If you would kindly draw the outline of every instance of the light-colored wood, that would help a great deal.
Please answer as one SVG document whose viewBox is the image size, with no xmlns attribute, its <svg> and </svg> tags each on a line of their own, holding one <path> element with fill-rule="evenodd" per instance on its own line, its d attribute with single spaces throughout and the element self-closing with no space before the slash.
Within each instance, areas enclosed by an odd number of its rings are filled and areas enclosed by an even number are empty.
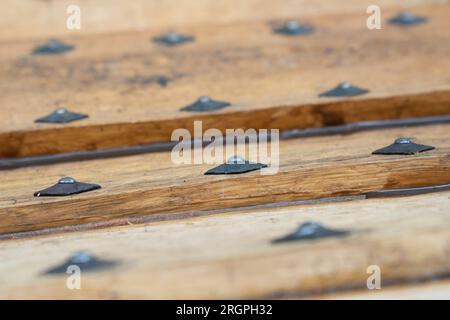
<svg viewBox="0 0 450 320">
<path fill-rule="evenodd" d="M 321 14 L 341 12 L 358 12 L 365 19 L 366 8 L 373 3 L 369 0 L 348 0 L 344 2 L 339 0 L 248 0 L 137 0 L 130 1 L 112 0 L 58 0 L 46 1 L 24 0 L 20 1 L 12 0 L 3 0 L 3 9 L 0 13 L 0 40 L 7 40 L 24 39 L 32 37 L 61 36 L 73 34 L 87 34 L 129 30 L 138 30 L 152 28 L 168 28 L 183 27 L 190 24 L 219 24 L 243 21 L 252 21 L 272 19 L 288 19 L 298 15 L 305 17 Z M 448 3 L 448 0 L 404 0 L 400 2 L 395 0 L 378 0 L 377 4 L 383 9 L 389 9 L 393 7 L 399 7 L 404 10 L 413 10 L 415 5 L 426 3 Z M 66 21 L 68 16 L 66 12 L 68 5 L 78 5 L 81 10 L 81 18 L 82 24 L 80 30 L 70 30 L 66 28 Z"/>
<path fill-rule="evenodd" d="M 174 48 L 165 48 L 151 42 L 151 38 L 165 30 L 114 33 L 102 35 L 74 36 L 63 40 L 76 46 L 76 50 L 61 56 L 41 57 L 29 55 L 32 48 L 45 40 L 16 41 L 0 44 L 0 113 L 0 157 L 28 156 L 142 144 L 169 140 L 173 130 L 180 127 L 191 129 L 194 119 L 203 120 L 204 128 L 276 128 L 283 129 L 327 126 L 365 120 L 390 119 L 450 114 L 450 32 L 450 7 L 446 5 L 415 6 L 415 13 L 429 16 L 430 22 L 410 29 L 384 24 L 382 30 L 367 30 L 364 13 L 322 15 L 309 18 L 304 22 L 315 24 L 316 32 L 308 36 L 296 38 L 280 36 L 272 33 L 270 21 L 205 27 L 201 26 L 186 27 L 183 32 L 197 36 L 197 42 Z M 89 119 L 66 125 L 34 124 L 34 120 L 51 112 L 58 106 L 64 106 L 73 111 L 89 114 Z M 216 112 L 197 114 L 179 111 L 180 108 L 191 103 L 201 95 L 209 95 L 217 99 L 229 101 L 234 105 Z M 371 90 L 369 94 L 351 99 L 318 98 L 318 94 L 333 87 L 344 80 Z M 157 75 L 164 75 L 175 79 L 166 87 L 161 87 L 152 80 Z M 397 13 L 397 8 L 383 11 L 383 20 Z"/>
<path fill-rule="evenodd" d="M 338 294 L 332 294 L 314 297 L 318 299 L 334 299 L 357 300 L 450 300 L 450 281 L 446 280 L 442 280 L 440 281 L 434 281 L 423 284 L 415 284 L 383 288 L 379 290 L 368 290 Z"/>
<path fill-rule="evenodd" d="M 435 280 L 448 275 L 450 271 L 450 246 L 449 191 L 405 198 L 362 200 L 349 202 L 286 207 L 216 215 L 210 217 L 86 232 L 0 242 L 1 261 L 0 268 L 0 298 L 27 298 L 150 298 L 155 299 L 172 298 L 255 298 L 306 297 L 332 291 L 338 293 L 342 290 L 366 290 L 366 280 L 371 275 L 366 272 L 368 265 L 378 265 L 381 270 L 382 291 L 388 289 L 390 285 Z M 45 270 L 62 262 L 77 250 L 86 250 L 101 258 L 120 261 L 121 265 L 115 269 L 90 273 L 82 272 L 81 290 L 67 290 L 66 285 L 67 276 L 42 276 Z M 351 229 L 353 234 L 345 238 L 272 245 L 270 241 L 295 230 L 298 225 L 307 221 L 318 221 L 330 228 Z"/>
<path fill-rule="evenodd" d="M 280 142 L 279 155 L 279 172 L 273 175 L 263 175 L 258 171 L 237 175 L 203 175 L 216 164 L 177 165 L 172 162 L 170 153 L 155 153 L 111 159 L 105 159 L 26 168 L 0 172 L 2 183 L 0 187 L 0 233 L 15 232 L 109 220 L 115 218 L 137 217 L 156 213 L 187 212 L 265 204 L 274 202 L 359 194 L 383 189 L 443 184 L 450 183 L 450 124 L 363 132 L 344 136 L 331 136 L 288 140 Z M 80 181 L 100 184 L 102 189 L 68 197 L 34 198 L 33 193 L 54 184 L 63 176 L 71 176 Z M 372 155 L 372 151 L 390 144 L 399 136 L 410 136 L 418 143 L 436 146 L 435 150 L 411 156 L 395 156 Z"/>
</svg>

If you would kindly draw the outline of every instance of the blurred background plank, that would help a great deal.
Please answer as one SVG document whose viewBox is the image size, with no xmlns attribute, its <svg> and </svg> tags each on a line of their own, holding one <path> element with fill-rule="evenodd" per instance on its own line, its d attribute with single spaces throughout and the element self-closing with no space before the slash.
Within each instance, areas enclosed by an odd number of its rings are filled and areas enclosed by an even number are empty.
<svg viewBox="0 0 450 320">
<path fill-rule="evenodd" d="M 76 46 L 75 50 L 59 56 L 33 56 L 29 52 L 42 41 L 16 41 L 0 45 L 0 113 L 0 157 L 17 157 L 109 148 L 168 141 L 175 128 L 192 128 L 194 119 L 203 120 L 203 128 L 256 128 L 275 128 L 284 129 L 327 126 L 365 120 L 392 119 L 450 114 L 450 19 L 450 6 L 444 5 L 415 6 L 415 13 L 430 17 L 428 23 L 410 28 L 403 28 L 386 24 L 383 30 L 368 30 L 360 13 L 323 15 L 306 20 L 316 27 L 316 32 L 307 36 L 295 38 L 273 34 L 269 21 L 206 27 L 187 27 L 181 31 L 195 36 L 198 41 L 174 48 L 162 47 L 151 42 L 151 38 L 164 31 L 118 33 L 74 37 L 63 40 Z M 60 106 L 89 115 L 88 119 L 66 125 L 33 123 L 36 119 L 45 116 Z M 203 95 L 230 102 L 233 106 L 214 112 L 195 114 L 179 110 Z M 368 94 L 351 99 L 333 98 L 318 98 L 319 94 L 345 81 L 370 90 Z M 397 13 L 398 9 L 384 10 L 384 21 Z"/>
<path fill-rule="evenodd" d="M 445 192 L 404 198 L 364 200 L 348 202 L 284 207 L 244 211 L 186 220 L 116 228 L 111 229 L 0 242 L 2 261 L 0 265 L 0 298 L 140 298 L 177 299 L 202 298 L 275 298 L 304 297 L 328 293 L 341 293 L 347 290 L 362 290 L 366 296 L 378 294 L 365 288 L 369 275 L 366 271 L 369 265 L 378 265 L 381 270 L 381 293 L 392 285 L 415 284 L 448 276 L 450 269 L 450 222 L 448 209 L 450 193 Z M 44 271 L 63 262 L 75 252 L 85 250 L 104 260 L 114 260 L 120 263 L 116 268 L 81 273 L 81 290 L 68 290 L 66 286 L 67 275 L 43 276 Z M 351 230 L 352 234 L 344 238 L 332 238 L 272 245 L 271 241 L 292 232 L 302 223 L 315 220 L 329 228 Z"/>
</svg>

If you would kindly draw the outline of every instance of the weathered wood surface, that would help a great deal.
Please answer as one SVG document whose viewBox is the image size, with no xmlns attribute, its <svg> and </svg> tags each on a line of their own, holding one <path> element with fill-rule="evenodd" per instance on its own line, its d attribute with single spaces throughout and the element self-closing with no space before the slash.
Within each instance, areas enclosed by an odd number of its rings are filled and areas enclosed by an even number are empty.
<svg viewBox="0 0 450 320">
<path fill-rule="evenodd" d="M 366 290 L 365 296 L 378 294 L 365 288 L 368 275 L 365 271 L 369 265 L 378 265 L 381 270 L 382 293 L 392 285 L 418 284 L 428 280 L 437 280 L 448 276 L 450 271 L 450 246 L 449 192 L 403 198 L 363 200 L 315 205 L 293 206 L 235 212 L 200 218 L 111 229 L 0 242 L 1 261 L 0 268 L 0 298 L 159 298 L 261 298 L 306 297 L 345 290 Z M 44 276 L 43 272 L 61 263 L 78 250 L 86 250 L 100 258 L 120 262 L 117 268 L 95 272 L 82 272 L 81 290 L 67 290 L 66 285 L 67 275 Z M 295 230 L 298 225 L 307 221 L 318 221 L 331 228 L 352 230 L 350 237 L 272 245 L 271 241 Z"/>
<path fill-rule="evenodd" d="M 450 300 L 450 281 L 443 279 L 439 281 L 433 281 L 421 284 L 407 284 L 400 286 L 396 286 L 385 288 L 381 288 L 384 290 L 373 290 L 369 291 L 367 290 L 352 292 L 348 292 L 340 294 L 332 294 L 315 296 L 314 299 L 361 300 Z"/>
<path fill-rule="evenodd" d="M 16 232 L 109 220 L 115 218 L 135 217 L 158 213 L 187 212 L 265 204 L 274 202 L 359 194 L 384 189 L 444 184 L 450 183 L 450 147 L 449 143 L 450 125 L 435 125 L 430 126 L 362 132 L 344 136 L 333 136 L 286 140 L 280 143 L 280 171 L 274 175 L 262 175 L 257 171 L 239 175 L 215 176 L 203 174 L 215 164 L 187 165 L 177 165 L 172 162 L 170 153 L 156 153 L 110 159 L 103 159 L 10 170 L 1 172 L 0 199 L 0 233 Z M 34 198 L 33 193 L 54 184 L 63 176 L 70 176 L 80 181 L 100 184 L 102 189 L 82 194 L 66 197 Z M 394 156 L 372 155 L 372 151 L 390 144 L 401 135 L 414 138 L 415 142 L 435 146 L 435 150 L 411 156 Z"/>
<path fill-rule="evenodd" d="M 215 26 L 188 26 L 181 31 L 196 36 L 196 42 L 173 48 L 165 48 L 151 42 L 152 37 L 161 33 L 164 29 L 64 37 L 64 41 L 76 46 L 75 50 L 60 56 L 32 56 L 29 51 L 47 39 L 17 40 L 0 43 L 0 113 L 0 157 L 17 157 L 135 145 L 169 140 L 173 129 L 181 127 L 191 129 L 194 119 L 203 120 L 204 128 L 276 128 L 283 129 L 327 126 L 365 120 L 392 119 L 450 114 L 450 25 L 448 5 L 414 6 L 414 12 L 430 17 L 428 23 L 412 28 L 405 28 L 384 24 L 382 30 L 367 30 L 365 13 L 344 13 L 313 16 L 304 21 L 317 27 L 315 33 L 305 37 L 293 38 L 272 34 L 272 21 L 246 22 Z M 34 120 L 51 112 L 58 106 L 64 106 L 73 111 L 89 114 L 89 119 L 66 125 L 34 124 Z M 232 107 L 213 112 L 194 114 L 178 110 L 203 94 L 231 102 Z M 333 87 L 344 80 L 371 90 L 369 94 L 351 99 L 318 98 L 318 94 Z M 399 11 L 398 7 L 383 10 L 383 22 Z M 163 87 L 157 83 L 157 76 L 165 76 L 173 80 Z"/>
<path fill-rule="evenodd" d="M 224 1 L 210 0 L 181 1 L 171 0 L 135 0 L 131 1 L 111 0 L 61 0 L 45 1 L 25 0 L 21 1 L 11 0 L 3 0 L 4 7 L 0 14 L 0 41 L 27 39 L 31 37 L 47 37 L 77 34 L 88 34 L 130 30 L 139 30 L 151 28 L 172 28 L 198 24 L 217 24 L 274 19 L 287 19 L 297 16 L 305 17 L 339 12 L 360 13 L 364 23 L 366 8 L 374 3 L 369 0 L 298 0 L 281 1 L 277 0 L 228 0 Z M 405 10 L 413 10 L 414 6 L 422 4 L 441 3 L 448 3 L 448 0 L 404 0 L 400 2 L 395 0 L 378 0 L 377 3 L 383 10 L 395 7 Z M 69 5 L 78 5 L 81 10 L 82 25 L 80 30 L 67 30 L 66 25 L 67 16 L 66 10 Z"/>
</svg>

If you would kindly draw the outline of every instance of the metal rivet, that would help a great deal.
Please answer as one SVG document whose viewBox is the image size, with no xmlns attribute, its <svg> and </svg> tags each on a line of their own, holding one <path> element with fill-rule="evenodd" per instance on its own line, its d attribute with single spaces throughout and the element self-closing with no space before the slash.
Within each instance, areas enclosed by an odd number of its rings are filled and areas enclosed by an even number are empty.
<svg viewBox="0 0 450 320">
<path fill-rule="evenodd" d="M 234 174 L 240 174 L 249 172 L 261 169 L 267 167 L 267 165 L 259 163 L 252 163 L 246 160 L 239 156 L 234 156 L 228 159 L 226 163 L 220 165 L 205 172 L 205 175 L 211 175 Z"/>
<path fill-rule="evenodd" d="M 280 26 L 276 27 L 273 31 L 280 34 L 291 36 L 295 36 L 306 35 L 311 33 L 315 30 L 314 29 L 311 25 L 303 24 L 302 24 L 297 21 L 291 20 Z"/>
<path fill-rule="evenodd" d="M 63 124 L 81 120 L 86 118 L 89 116 L 88 115 L 77 113 L 71 112 L 69 111 L 65 108 L 59 108 L 55 110 L 55 111 L 48 115 L 38 119 L 34 121 L 37 123 L 50 123 Z"/>
<path fill-rule="evenodd" d="M 407 144 L 412 143 L 412 140 L 409 138 L 405 137 L 401 137 L 397 139 L 396 139 L 394 143 L 399 144 Z"/>
<path fill-rule="evenodd" d="M 75 47 L 72 45 L 68 45 L 56 39 L 51 39 L 46 43 L 33 49 L 32 53 L 35 55 L 56 54 L 60 54 L 69 51 L 73 50 Z"/>
<path fill-rule="evenodd" d="M 236 155 L 229 157 L 226 163 L 229 164 L 245 164 L 246 162 L 244 158 L 240 156 Z"/>
<path fill-rule="evenodd" d="M 403 12 L 394 17 L 388 20 L 392 24 L 394 24 L 404 26 L 409 26 L 421 24 L 427 21 L 428 20 L 426 17 L 422 16 L 418 16 L 414 14 L 407 12 Z"/>
<path fill-rule="evenodd" d="M 68 267 L 75 265 L 79 267 L 81 271 L 85 272 L 102 270 L 114 267 L 119 264 L 117 261 L 107 260 L 100 259 L 96 257 L 85 251 L 79 251 L 67 259 L 66 261 L 61 264 L 51 268 L 43 273 L 48 275 L 57 274 L 66 274 Z"/>
<path fill-rule="evenodd" d="M 73 178 L 69 177 L 65 177 L 58 180 L 56 184 L 50 187 L 40 191 L 34 193 L 34 196 L 38 197 L 45 196 L 65 196 L 77 194 L 94 190 L 102 188 L 97 184 L 92 184 L 88 183 L 78 182 Z"/>
<path fill-rule="evenodd" d="M 369 92 L 369 90 L 357 87 L 348 82 L 344 82 L 339 84 L 334 88 L 328 91 L 319 94 L 319 97 L 347 97 L 360 95 L 365 94 Z"/>
<path fill-rule="evenodd" d="M 153 41 L 156 43 L 163 44 L 169 46 L 173 46 L 182 44 L 196 40 L 195 39 L 195 38 L 191 36 L 179 34 L 175 32 L 169 32 L 167 34 L 153 38 Z"/>
<path fill-rule="evenodd" d="M 202 112 L 213 111 L 221 109 L 226 107 L 231 106 L 231 104 L 227 102 L 214 100 L 211 98 L 207 96 L 201 96 L 192 104 L 181 108 L 182 111 L 189 111 Z"/>
<path fill-rule="evenodd" d="M 311 240 L 329 237 L 341 237 L 348 236 L 351 232 L 347 230 L 337 230 L 329 229 L 316 222 L 307 222 L 304 223 L 292 233 L 280 238 L 273 240 L 272 243 L 280 243 L 293 241 L 306 240 Z"/>
<path fill-rule="evenodd" d="M 61 178 L 58 182 L 60 184 L 72 184 L 76 183 L 75 179 L 74 179 L 70 177 L 63 177 L 65 178 Z"/>
<path fill-rule="evenodd" d="M 93 256 L 92 256 L 88 253 L 84 251 L 79 251 L 71 257 L 70 261 L 75 264 L 82 264 L 90 262 L 93 260 Z"/>
<path fill-rule="evenodd" d="M 403 137 L 397 139 L 390 145 L 386 147 L 373 151 L 372 154 L 393 155 L 410 155 L 426 151 L 433 150 L 434 147 L 426 145 L 417 144 L 413 142 L 411 138 Z"/>
</svg>

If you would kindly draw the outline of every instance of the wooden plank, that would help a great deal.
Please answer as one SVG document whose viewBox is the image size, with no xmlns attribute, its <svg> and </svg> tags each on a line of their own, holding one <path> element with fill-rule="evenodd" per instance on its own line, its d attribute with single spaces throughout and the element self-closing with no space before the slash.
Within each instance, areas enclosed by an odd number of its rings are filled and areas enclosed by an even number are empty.
<svg viewBox="0 0 450 320">
<path fill-rule="evenodd" d="M 287 1 L 273 0 L 249 0 L 245 1 L 233 0 L 185 0 L 181 1 L 169 0 L 135 0 L 131 1 L 113 0 L 73 0 L 39 1 L 27 0 L 23 1 L 3 0 L 4 7 L 0 14 L 0 40 L 26 39 L 32 37 L 47 37 L 62 36 L 72 34 L 87 34 L 129 30 L 140 30 L 148 28 L 156 28 L 181 27 L 190 24 L 209 24 L 230 23 L 240 21 L 252 21 L 272 19 L 288 19 L 299 14 L 303 17 L 320 14 L 343 12 L 358 12 L 364 16 L 367 7 L 373 3 L 368 0 L 348 0 L 344 2 L 337 0 L 291 0 Z M 66 28 L 66 10 L 69 5 L 78 5 L 81 10 L 82 25 L 80 30 L 70 30 Z M 448 0 L 403 0 L 401 6 L 406 10 L 418 4 L 429 3 L 448 3 Z M 377 4 L 383 9 L 399 6 L 398 0 L 378 0 Z"/>
<path fill-rule="evenodd" d="M 381 293 L 392 285 L 413 284 L 448 276 L 450 269 L 450 222 L 448 209 L 450 192 L 404 198 L 363 200 L 348 202 L 286 207 L 232 213 L 174 222 L 122 227 L 113 229 L 0 242 L 2 261 L 0 265 L 0 299 L 33 298 L 120 298 L 184 299 L 207 298 L 260 298 L 307 297 L 328 292 L 341 292 L 345 290 L 367 290 L 366 295 L 373 294 L 366 289 L 367 274 L 366 270 L 369 265 L 378 265 L 381 270 Z M 67 275 L 55 276 L 42 276 L 44 271 L 61 263 L 73 253 L 84 249 L 102 258 L 120 262 L 118 268 L 89 273 L 82 271 L 81 290 L 67 290 L 66 285 Z M 349 237 L 324 239 L 317 241 L 272 245 L 270 241 L 293 231 L 301 222 L 318 221 L 331 228 L 348 229 L 353 232 Z"/>
<path fill-rule="evenodd" d="M 450 296 L 450 280 L 443 280 L 441 281 L 434 281 L 427 283 L 418 285 L 416 284 L 390 287 L 382 290 L 361 291 L 338 294 L 332 294 L 314 297 L 316 299 L 334 299 L 357 300 L 432 300 L 448 300 Z"/>
<path fill-rule="evenodd" d="M 392 119 L 450 114 L 450 61 L 449 6 L 431 5 L 415 7 L 415 13 L 429 16 L 430 22 L 414 28 L 405 29 L 385 24 L 382 31 L 366 29 L 364 14 L 341 14 L 316 16 L 306 20 L 316 26 L 316 32 L 309 36 L 296 39 L 272 34 L 270 22 L 242 23 L 215 27 L 191 26 L 182 31 L 196 36 L 197 42 L 176 48 L 164 48 L 152 43 L 149 39 L 165 30 L 118 33 L 64 38 L 66 42 L 76 45 L 76 50 L 61 56 L 44 57 L 30 56 L 30 50 L 44 40 L 12 41 L 0 45 L 0 85 L 2 92 L 0 99 L 0 157 L 28 156 L 116 147 L 168 141 L 173 130 L 180 127 L 191 129 L 195 119 L 203 121 L 204 128 L 274 128 L 285 129 L 327 126 L 365 120 Z M 35 124 L 34 120 L 51 112 L 58 106 L 64 106 L 74 111 L 89 114 L 89 119 L 66 125 Z M 220 111 L 198 114 L 178 111 L 182 107 L 190 103 L 202 95 L 209 95 L 217 99 L 230 101 L 233 105 Z M 344 80 L 371 90 L 369 94 L 351 99 L 318 98 L 318 94 L 333 87 Z M 160 87 L 153 79 L 162 75 L 174 79 L 165 87 Z M 397 13 L 398 9 L 382 11 L 386 18 Z"/>
<path fill-rule="evenodd" d="M 280 143 L 279 173 L 272 175 L 261 175 L 258 171 L 239 175 L 213 176 L 202 174 L 216 165 L 201 164 L 181 165 L 172 164 L 170 153 L 155 153 L 111 159 L 104 159 L 19 169 L 1 172 L 2 183 L 0 187 L 0 233 L 7 233 L 102 221 L 118 218 L 136 217 L 159 213 L 187 212 L 256 205 L 275 202 L 360 194 L 383 189 L 443 184 L 450 183 L 450 146 L 447 138 L 450 134 L 450 125 L 436 125 L 431 126 L 362 132 L 345 136 L 332 136 L 287 140 Z M 103 189 L 68 197 L 34 198 L 33 193 L 54 184 L 63 176 L 71 176 L 80 181 L 100 184 Z M 372 151 L 389 144 L 399 136 L 413 137 L 419 143 L 435 146 L 434 150 L 412 156 L 393 156 L 371 155 Z"/>
</svg>

